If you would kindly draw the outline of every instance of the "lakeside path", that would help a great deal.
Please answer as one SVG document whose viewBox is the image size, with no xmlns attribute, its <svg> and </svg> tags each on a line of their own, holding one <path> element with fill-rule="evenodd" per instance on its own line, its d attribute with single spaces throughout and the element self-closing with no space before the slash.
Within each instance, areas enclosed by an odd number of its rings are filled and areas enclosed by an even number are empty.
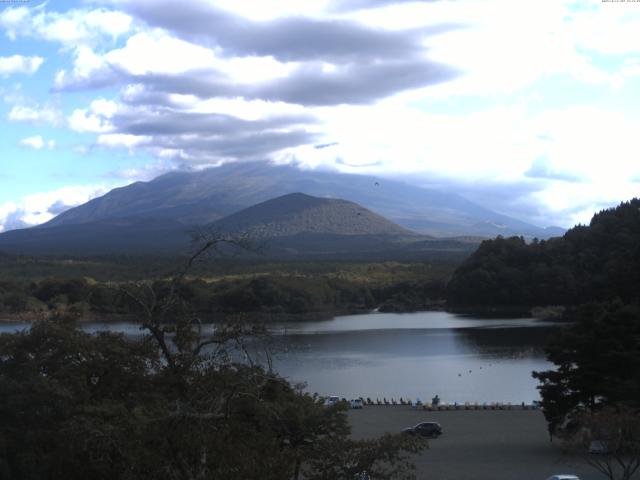
<svg viewBox="0 0 640 480">
<path fill-rule="evenodd" d="M 542 412 L 538 410 L 481 410 L 431 411 L 415 410 L 408 406 L 366 406 L 361 410 L 350 410 L 348 414 L 354 439 L 381 436 L 384 432 L 397 433 L 403 428 L 425 421 L 434 421 L 440 423 L 444 433 L 440 438 L 429 440 L 429 448 L 416 458 L 416 477 L 420 480 L 544 480 L 553 474 L 564 473 L 578 474 L 581 480 L 600 480 L 604 477 L 578 457 L 573 457 L 563 453 L 557 440 L 550 444 L 545 421 Z"/>
</svg>

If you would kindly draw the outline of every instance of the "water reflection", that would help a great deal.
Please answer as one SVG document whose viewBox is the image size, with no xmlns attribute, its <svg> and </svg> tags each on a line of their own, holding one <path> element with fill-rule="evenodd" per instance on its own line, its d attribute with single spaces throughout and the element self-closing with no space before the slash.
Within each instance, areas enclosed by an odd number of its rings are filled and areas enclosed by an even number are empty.
<svg viewBox="0 0 640 480">
<path fill-rule="evenodd" d="M 437 393 L 445 402 L 486 402 L 499 401 L 517 403 L 538 399 L 537 383 L 531 376 L 532 370 L 544 370 L 551 367 L 544 357 L 543 346 L 546 340 L 557 328 L 555 324 L 528 319 L 479 319 L 460 317 L 442 312 L 423 312 L 414 314 L 378 314 L 338 317 L 332 321 L 272 326 L 275 334 L 269 341 L 268 348 L 272 353 L 274 368 L 292 381 L 306 381 L 310 391 L 347 397 L 430 398 Z"/>
<path fill-rule="evenodd" d="M 270 324 L 271 337 L 249 344 L 254 356 L 266 365 L 270 356 L 275 370 L 293 382 L 306 382 L 309 391 L 327 395 L 334 394 L 345 397 L 430 398 L 436 394 L 447 402 L 529 402 L 539 397 L 531 371 L 552 368 L 544 356 L 543 347 L 547 338 L 558 330 L 556 324 L 528 319 L 480 319 L 458 316 L 442 312 L 422 312 L 411 314 L 374 314 L 343 316 L 328 321 Z M 93 333 L 102 330 L 120 331 L 130 336 L 140 335 L 139 324 L 122 323 L 94 323 L 82 325 L 83 330 Z M 28 328 L 28 324 L 0 324 L 0 330 L 5 332 Z"/>
</svg>

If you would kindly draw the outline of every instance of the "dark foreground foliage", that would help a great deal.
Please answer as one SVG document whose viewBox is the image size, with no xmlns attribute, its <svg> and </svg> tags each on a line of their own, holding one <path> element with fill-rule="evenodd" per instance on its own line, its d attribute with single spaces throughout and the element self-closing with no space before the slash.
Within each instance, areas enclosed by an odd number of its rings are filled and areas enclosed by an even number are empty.
<svg viewBox="0 0 640 480">
<path fill-rule="evenodd" d="M 623 408 L 629 411 L 640 412 L 640 307 L 636 305 L 624 305 L 619 302 L 585 305 L 571 315 L 572 325 L 561 332 L 547 347 L 547 358 L 557 366 L 554 370 L 533 373 L 541 383 L 539 387 L 544 414 L 549 424 L 550 433 L 575 433 L 580 426 L 585 413 L 597 412 L 607 408 Z"/>
<path fill-rule="evenodd" d="M 0 336 L 0 478 L 4 480 L 69 479 L 265 479 L 310 478 L 353 479 L 353 474 L 365 470 L 376 478 L 413 478 L 408 454 L 419 451 L 426 446 L 406 436 L 389 436 L 376 440 L 358 442 L 348 439 L 349 429 L 343 406 L 324 408 L 320 399 L 304 393 L 273 373 L 250 363 L 232 361 L 223 343 L 237 341 L 237 328 L 216 334 L 215 349 L 209 356 L 193 356 L 174 344 L 171 366 L 152 335 L 135 342 L 113 333 L 85 334 L 67 323 L 41 322 L 20 333 Z"/>
</svg>

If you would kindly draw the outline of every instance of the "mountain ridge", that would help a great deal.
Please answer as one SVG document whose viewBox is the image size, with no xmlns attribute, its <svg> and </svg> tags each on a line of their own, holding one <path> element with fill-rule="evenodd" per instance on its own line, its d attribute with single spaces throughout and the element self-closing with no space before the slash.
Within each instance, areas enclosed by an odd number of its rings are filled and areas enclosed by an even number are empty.
<svg viewBox="0 0 640 480">
<path fill-rule="evenodd" d="M 425 234 L 442 237 L 461 236 L 474 236 L 519 235 L 542 238 L 561 233 L 555 230 L 547 230 L 489 210 L 470 201 L 455 193 L 419 187 L 400 182 L 367 175 L 348 174 L 317 170 L 303 170 L 290 165 L 273 165 L 266 162 L 245 162 L 228 164 L 195 172 L 170 172 L 147 182 L 139 182 L 112 190 L 103 196 L 66 211 L 39 227 L 44 228 L 75 223 L 86 223 L 108 218 L 142 216 L 171 219 L 187 225 L 204 225 L 215 221 L 248 207 L 278 196 L 298 192 L 318 197 L 343 199 L 354 202 L 406 228 Z"/>
<path fill-rule="evenodd" d="M 345 200 L 320 198 L 298 193 L 293 193 L 268 200 L 206 225 L 198 226 L 196 230 L 225 238 L 246 239 L 260 248 L 259 255 L 269 258 L 290 259 L 366 259 L 370 260 L 405 259 L 420 259 L 440 257 L 458 258 L 468 255 L 478 243 L 469 240 L 437 239 L 410 231 L 359 205 Z M 189 228 L 176 220 L 134 216 L 110 218 L 91 222 L 10 231 L 0 235 L 0 249 L 11 253 L 34 254 L 74 254 L 78 255 L 115 254 L 183 254 L 188 252 L 191 238 Z M 256 255 L 250 251 L 235 251 L 233 254 Z"/>
</svg>

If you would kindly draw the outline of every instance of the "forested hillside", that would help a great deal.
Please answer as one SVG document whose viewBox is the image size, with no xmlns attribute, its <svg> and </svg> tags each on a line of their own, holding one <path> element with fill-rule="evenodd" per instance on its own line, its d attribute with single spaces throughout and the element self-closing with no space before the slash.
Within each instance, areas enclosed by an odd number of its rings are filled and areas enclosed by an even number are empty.
<svg viewBox="0 0 640 480">
<path fill-rule="evenodd" d="M 498 238 L 483 242 L 477 251 L 456 270 L 448 286 L 448 304 L 454 306 L 526 306 L 549 305 L 577 305 L 588 302 L 618 298 L 625 303 L 638 301 L 640 294 L 640 199 L 636 198 L 617 207 L 596 213 L 588 226 L 577 225 L 561 237 L 527 243 L 522 237 Z"/>
<path fill-rule="evenodd" d="M 393 262 L 367 263 L 292 262 L 286 263 L 244 262 L 231 259 L 210 259 L 194 266 L 190 276 L 179 283 L 180 293 L 188 300 L 191 310 L 206 320 L 221 320 L 226 316 L 242 312 L 263 319 L 292 316 L 310 318 L 330 316 L 340 313 L 369 311 L 377 306 L 384 311 L 411 311 L 435 308 L 444 304 L 445 286 L 456 264 L 402 263 Z M 166 272 L 177 271 L 182 258 L 156 257 L 101 257 L 77 259 L 0 256 L 0 319 L 38 318 L 72 312 L 76 315 L 93 318 L 97 315 L 128 315 L 135 312 L 134 305 L 122 294 L 123 288 L 132 288 L 136 285 L 152 285 L 162 290 L 171 276 Z"/>
</svg>

